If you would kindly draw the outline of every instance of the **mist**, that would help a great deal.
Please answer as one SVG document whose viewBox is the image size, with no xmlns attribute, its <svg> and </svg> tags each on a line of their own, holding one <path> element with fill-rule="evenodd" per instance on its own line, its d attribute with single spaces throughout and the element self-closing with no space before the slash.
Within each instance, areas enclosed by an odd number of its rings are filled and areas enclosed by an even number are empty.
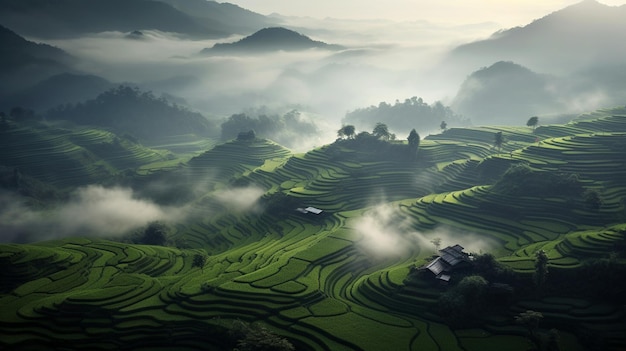
<svg viewBox="0 0 626 351">
<path fill-rule="evenodd" d="M 251 186 L 251 187 L 232 188 L 220 190 L 213 195 L 221 205 L 231 212 L 241 213 L 244 212 L 260 212 L 261 208 L 258 201 L 265 192 L 263 189 Z"/>
<path fill-rule="evenodd" d="M 174 222 L 184 219 L 186 215 L 184 208 L 160 206 L 148 200 L 136 197 L 131 189 L 118 187 L 108 188 L 97 185 L 86 186 L 78 189 L 72 195 L 69 201 L 52 209 L 34 209 L 24 202 L 24 198 L 19 198 L 6 193 L 0 195 L 0 242 L 29 242 L 47 240 L 75 236 L 100 237 L 113 237 L 125 235 L 153 221 Z"/>
<path fill-rule="evenodd" d="M 495 24 L 480 24 L 473 26 L 440 26 L 425 22 L 357 21 L 320 20 L 296 18 L 284 18 L 285 26 L 317 40 L 348 47 L 342 51 L 313 50 L 232 56 L 200 56 L 200 51 L 217 43 L 238 41 L 240 35 L 218 40 L 185 40 L 173 34 L 155 31 L 142 31 L 141 39 L 130 39 L 127 33 L 107 32 L 79 38 L 46 41 L 80 58 L 79 70 L 104 77 L 113 82 L 133 82 L 143 88 L 184 98 L 190 106 L 209 116 L 224 117 L 252 108 L 264 106 L 279 108 L 298 106 L 300 110 L 317 114 L 337 127 L 347 111 L 381 102 L 418 96 L 432 102 L 453 96 L 462 76 L 448 81 L 441 79 L 441 71 L 434 80 L 432 70 L 450 48 L 463 42 L 483 37 L 496 29 Z"/>
<path fill-rule="evenodd" d="M 424 231 L 415 230 L 416 224 L 411 217 L 407 216 L 396 206 L 386 203 L 382 203 L 374 206 L 358 219 L 353 228 L 354 232 L 362 238 L 356 244 L 366 253 L 380 259 L 399 257 L 412 253 L 419 252 L 420 256 L 427 257 L 437 253 L 436 247 L 432 241 L 440 238 L 440 248 L 458 244 L 464 247 L 465 251 L 469 253 L 485 253 L 490 251 L 494 248 L 499 247 L 495 241 L 476 233 L 472 233 L 446 226 L 439 226 L 432 230 Z"/>
</svg>

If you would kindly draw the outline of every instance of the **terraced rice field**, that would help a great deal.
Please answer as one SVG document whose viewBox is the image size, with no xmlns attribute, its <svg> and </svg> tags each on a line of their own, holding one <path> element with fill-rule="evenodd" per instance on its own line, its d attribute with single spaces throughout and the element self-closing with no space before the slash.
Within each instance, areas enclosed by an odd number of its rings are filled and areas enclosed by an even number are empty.
<svg viewBox="0 0 626 351">
<path fill-rule="evenodd" d="M 548 253 L 550 269 L 574 270 L 588 258 L 603 258 L 624 236 L 626 116 L 621 110 L 603 111 L 565 126 L 541 126 L 535 135 L 528 127 L 454 129 L 422 141 L 419 161 L 377 158 L 353 160 L 357 151 L 348 146 L 325 146 L 297 156 L 270 141 L 234 142 L 220 145 L 182 165 L 191 182 L 211 176 L 215 187 L 193 206 L 205 215 L 191 223 L 179 224 L 175 237 L 185 240 L 189 248 L 134 245 L 97 239 L 75 238 L 26 245 L 6 244 L 0 246 L 3 285 L 0 297 L 0 348 L 26 350 L 52 349 L 65 347 L 90 349 L 219 350 L 225 345 L 208 331 L 236 319 L 262 323 L 303 350 L 528 350 L 531 346 L 526 329 L 515 323 L 512 316 L 529 309 L 544 313 L 542 329 L 559 328 L 563 350 L 585 350 L 581 334 L 601 336 L 607 350 L 623 350 L 626 346 L 626 319 L 623 307 L 588 299 L 552 295 L 517 300 L 506 312 L 489 318 L 473 329 L 451 329 L 436 312 L 437 301 L 444 289 L 426 282 L 405 285 L 411 266 L 427 262 L 434 250 L 429 241 L 444 228 L 459 240 L 486 240 L 498 259 L 528 279 L 534 269 L 534 253 L 541 248 Z M 603 204 L 596 210 L 566 196 L 513 196 L 495 192 L 486 173 L 499 175 L 520 161 L 539 171 L 577 173 L 584 185 L 601 193 Z M 295 208 L 267 207 L 266 211 L 236 213 L 219 207 L 214 197 L 218 190 L 241 184 L 264 189 L 263 201 L 280 194 L 290 203 L 324 209 L 323 215 L 299 213 Z M 398 241 L 401 249 L 382 255 L 368 244 L 372 234 Z M 500 151 L 491 147 L 494 132 L 502 130 L 510 142 Z M 205 267 L 193 267 L 193 255 L 208 253 Z"/>
</svg>

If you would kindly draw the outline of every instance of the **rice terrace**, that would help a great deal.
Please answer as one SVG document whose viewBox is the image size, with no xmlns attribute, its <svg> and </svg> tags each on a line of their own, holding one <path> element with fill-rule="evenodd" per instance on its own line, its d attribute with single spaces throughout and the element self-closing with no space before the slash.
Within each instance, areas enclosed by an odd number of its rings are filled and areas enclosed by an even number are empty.
<svg viewBox="0 0 626 351">
<path fill-rule="evenodd" d="M 119 239 L 79 235 L 26 244 L 1 244 L 2 283 L 0 341 L 3 349 L 31 350 L 77 348 L 100 350 L 218 350 L 233 347 L 232 325 L 262 324 L 258 330 L 285 338 L 298 350 L 527 350 L 535 346 L 564 350 L 620 350 L 626 348 L 626 326 L 623 306 L 624 278 L 626 162 L 626 108 L 614 108 L 579 116 L 572 123 L 540 126 L 454 128 L 424 138 L 415 149 L 405 141 L 387 141 L 365 135 L 343 139 L 298 155 L 268 140 L 243 136 L 180 162 L 165 154 L 116 137 L 102 130 L 5 121 L 1 139 L 2 160 L 19 170 L 61 188 L 106 176 L 131 166 L 138 171 L 127 176 L 137 189 L 163 178 L 175 189 L 184 184 L 205 184 L 206 194 L 190 194 L 193 204 L 180 210 L 186 214 L 160 242 L 141 242 L 149 238 Z M 445 284 L 424 269 L 442 247 L 458 244 L 472 258 L 464 269 L 450 271 Z M 239 212 L 233 203 L 218 200 L 225 191 L 233 194 L 260 189 L 260 195 Z M 36 195 L 43 183 L 7 170 L 2 179 Z M 82 172 L 73 178 L 55 177 L 47 163 L 51 160 L 68 168 L 79 164 Z M 118 148 L 106 158 L 99 158 L 98 149 Z M 502 133 L 506 142 L 494 147 L 495 134 Z M 544 274 L 539 267 L 539 251 L 545 256 Z M 372 203 L 371 189 L 380 193 Z M 160 200 L 167 204 L 167 191 Z M 33 156 L 19 157 L 20 151 Z"/>
<path fill-rule="evenodd" d="M 290 1 L 282 0 L 0 0 L 0 351 L 626 351 L 626 340 L 626 6 L 626 0 L 459 1 L 393 0 Z"/>
</svg>

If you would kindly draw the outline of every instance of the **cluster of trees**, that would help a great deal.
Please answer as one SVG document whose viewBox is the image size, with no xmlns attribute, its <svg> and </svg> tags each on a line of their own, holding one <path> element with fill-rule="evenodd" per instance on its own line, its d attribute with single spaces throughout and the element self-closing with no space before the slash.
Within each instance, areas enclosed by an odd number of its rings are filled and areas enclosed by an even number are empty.
<svg viewBox="0 0 626 351">
<path fill-rule="evenodd" d="M 444 106 L 441 102 L 437 102 L 432 105 L 425 103 L 421 98 L 413 97 L 402 102 L 397 101 L 392 105 L 382 101 L 378 106 L 372 106 L 360 109 L 347 113 L 344 119 L 345 124 L 364 125 L 372 125 L 381 120 L 393 130 L 408 130 L 417 124 L 421 131 L 428 131 L 447 128 L 447 123 L 442 125 L 441 121 L 451 121 L 461 125 L 467 123 L 461 116 L 457 115 L 448 107 Z"/>
<path fill-rule="evenodd" d="M 150 92 L 142 92 L 138 88 L 123 85 L 100 94 L 94 99 L 82 103 L 62 105 L 49 110 L 46 114 L 47 119 L 62 120 L 69 120 L 78 124 L 94 125 L 112 128 L 121 131 L 128 132 L 140 138 L 148 140 L 165 136 L 188 134 L 195 134 L 201 136 L 209 136 L 215 133 L 215 127 L 213 123 L 199 113 L 191 111 L 186 108 L 170 102 L 164 97 L 157 98 Z"/>
<path fill-rule="evenodd" d="M 564 173 L 544 171 L 533 169 L 526 163 L 522 163 L 510 167 L 493 186 L 494 191 L 510 195 L 524 195 L 544 197 L 555 196 L 564 196 L 574 198 L 580 198 L 584 192 L 583 186 L 577 175 L 572 173 Z"/>
<path fill-rule="evenodd" d="M 228 119 L 221 124 L 221 136 L 222 140 L 228 140 L 238 138 L 242 132 L 246 133 L 250 131 L 254 131 L 256 137 L 270 139 L 282 145 L 292 147 L 305 135 L 309 136 L 319 134 L 320 131 L 314 122 L 307 119 L 297 110 L 291 110 L 283 115 L 273 114 L 269 115 L 263 113 L 256 116 L 252 117 L 245 113 L 231 115 Z"/>
<path fill-rule="evenodd" d="M 357 134 L 356 129 L 354 125 L 343 125 L 337 132 L 338 140 L 350 140 L 353 144 L 359 146 L 361 150 L 389 154 L 398 151 L 393 157 L 401 155 L 407 154 L 406 146 L 400 144 L 388 143 L 396 140 L 396 135 L 390 132 L 387 124 L 378 121 L 371 132 L 363 131 Z M 407 137 L 408 143 L 408 153 L 411 159 L 416 158 L 420 141 L 420 137 L 415 128 L 413 128 Z"/>
</svg>

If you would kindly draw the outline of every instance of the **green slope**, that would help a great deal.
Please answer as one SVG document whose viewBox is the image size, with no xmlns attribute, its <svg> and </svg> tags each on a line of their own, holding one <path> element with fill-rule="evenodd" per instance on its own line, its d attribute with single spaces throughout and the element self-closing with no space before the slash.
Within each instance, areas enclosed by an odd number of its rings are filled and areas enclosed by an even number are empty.
<svg viewBox="0 0 626 351">
<path fill-rule="evenodd" d="M 621 302 L 596 297 L 584 288 L 572 288 L 567 295 L 554 284 L 541 296 L 522 293 L 510 306 L 494 314 L 488 314 L 472 329 L 451 329 L 436 312 L 437 300 L 444 289 L 425 282 L 405 283 L 412 266 L 427 262 L 434 248 L 408 233 L 420 232 L 428 242 L 444 226 L 447 231 L 495 242 L 492 252 L 529 284 L 536 250 L 545 249 L 554 283 L 565 277 L 583 287 L 621 278 L 588 281 L 588 259 L 602 259 L 624 242 L 626 111 L 617 108 L 585 116 L 570 124 L 538 127 L 535 131 L 525 127 L 493 127 L 454 129 L 422 140 L 417 160 L 405 155 L 408 145 L 400 143 L 368 149 L 351 141 L 338 142 L 297 156 L 269 141 L 228 142 L 190 160 L 173 172 L 153 173 L 153 177 L 192 183 L 207 179 L 208 183 L 192 206 L 197 216 L 188 223 L 180 223 L 174 237 L 188 248 L 155 247 L 79 238 L 24 245 L 0 245 L 3 290 L 0 299 L 0 346 L 10 349 L 70 348 L 109 349 L 176 349 L 185 350 L 224 349 L 224 342 L 209 332 L 233 320 L 260 321 L 304 350 L 528 350 L 531 346 L 526 329 L 514 323 L 513 316 L 528 309 L 543 312 L 542 331 L 559 328 L 562 349 L 583 350 L 594 344 L 606 350 L 620 350 L 626 346 L 626 319 Z M 508 168 L 521 163 L 548 179 L 575 173 L 582 188 L 599 192 L 603 203 L 597 208 L 590 207 L 578 193 L 513 193 L 499 190 L 496 185 Z M 365 218 L 380 218 L 382 234 L 400 233 L 402 249 L 389 256 L 369 250 Z M 234 211 L 219 201 L 220 191 L 252 187 L 265 191 L 254 211 Z M 204 268 L 192 267 L 194 253 L 209 252 Z M 492 146 L 495 132 L 502 131 L 507 141 L 501 151 Z M 324 210 L 323 215 L 303 214 L 294 209 L 311 205 Z M 624 259 L 619 257 L 608 263 L 624 269 Z"/>
</svg>

